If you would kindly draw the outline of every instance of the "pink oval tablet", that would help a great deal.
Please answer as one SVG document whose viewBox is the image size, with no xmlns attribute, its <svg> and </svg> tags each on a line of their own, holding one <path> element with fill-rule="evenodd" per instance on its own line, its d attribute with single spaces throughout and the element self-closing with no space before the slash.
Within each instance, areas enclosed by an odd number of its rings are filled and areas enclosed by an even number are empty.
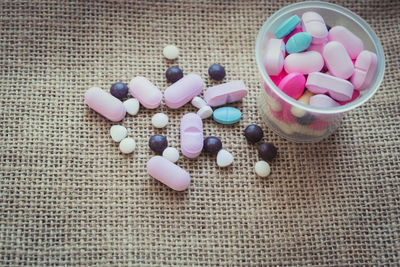
<svg viewBox="0 0 400 267">
<path fill-rule="evenodd" d="M 338 103 L 334 100 L 328 96 L 327 95 L 319 94 L 318 94 L 311 97 L 310 98 L 310 105 L 316 107 L 326 108 L 330 108 L 339 106 L 339 103 Z"/>
<path fill-rule="evenodd" d="M 167 88 L 164 93 L 165 103 L 167 106 L 173 109 L 176 109 L 181 107 L 193 99 L 193 98 L 201 93 L 203 89 L 203 82 L 202 78 L 198 75 L 192 73 L 185 76 Z"/>
<path fill-rule="evenodd" d="M 295 53 L 288 55 L 285 59 L 284 64 L 284 68 L 287 73 L 298 72 L 304 74 L 308 74 L 312 72 L 317 72 L 322 69 L 324 65 L 324 61 L 322 57 L 318 52 L 312 51 L 308 51 L 300 53 Z"/>
<path fill-rule="evenodd" d="M 246 86 L 243 81 L 232 81 L 230 82 L 221 84 L 208 88 L 204 94 L 204 99 L 210 107 L 214 107 L 234 102 L 239 101 L 246 96 L 247 92 Z"/>
<path fill-rule="evenodd" d="M 188 113 L 183 116 L 181 120 L 180 131 L 181 144 L 181 148 L 182 154 L 189 158 L 195 158 L 201 153 L 203 146 L 203 125 L 202 120 L 200 116 L 194 113 Z"/>
<path fill-rule="evenodd" d="M 271 80 L 273 81 L 276 86 L 278 86 L 280 82 L 287 74 L 285 70 L 282 70 L 279 74 L 275 76 L 271 75 L 270 76 Z"/>
<path fill-rule="evenodd" d="M 153 84 L 147 79 L 145 77 L 137 76 L 130 81 L 129 86 L 129 90 L 132 96 L 136 98 L 143 106 L 150 109 L 154 109 L 158 107 L 161 103 L 162 98 L 162 94 L 160 90 Z"/>
<path fill-rule="evenodd" d="M 297 72 L 293 72 L 284 77 L 281 81 L 278 86 L 284 93 L 293 98 L 297 100 L 303 93 L 305 88 L 305 84 L 306 80 L 303 74 Z"/>
<path fill-rule="evenodd" d="M 323 42 L 328 35 L 328 32 L 324 20 L 319 14 L 315 12 L 309 11 L 310 12 L 305 12 L 302 16 L 302 30 L 308 33 L 312 36 L 312 44 L 319 44 Z"/>
<path fill-rule="evenodd" d="M 326 65 L 330 73 L 338 78 L 347 79 L 352 75 L 354 70 L 352 61 L 343 45 L 336 41 L 331 41 L 325 45 L 323 52 L 323 56 L 325 60 Z"/>
<path fill-rule="evenodd" d="M 352 78 L 351 76 L 351 81 L 355 89 L 361 91 L 366 89 L 370 86 L 372 81 L 375 77 L 376 72 L 378 63 L 376 54 L 370 51 L 364 50 L 359 55 L 355 63 L 355 68 Z"/>
<path fill-rule="evenodd" d="M 342 26 L 335 26 L 330 29 L 330 30 L 328 34 L 328 40 L 331 41 L 337 41 L 341 43 L 345 48 L 349 55 L 351 59 L 355 59 L 360 53 L 364 48 L 362 40 L 353 33 L 346 28 Z"/>
<path fill-rule="evenodd" d="M 263 61 L 266 72 L 270 75 L 278 75 L 281 71 L 283 67 L 285 52 L 285 44 L 282 39 L 275 39 L 271 38 L 268 42 Z"/>
<path fill-rule="evenodd" d="M 346 101 L 351 99 L 354 90 L 353 86 L 349 81 L 329 75 L 324 73 L 318 72 L 309 73 L 306 84 L 307 89 L 316 94 L 322 94 L 327 93 L 334 99 L 340 101 Z"/>
<path fill-rule="evenodd" d="M 85 103 L 91 108 L 106 118 L 112 121 L 116 122 L 121 120 L 125 117 L 126 113 L 126 108 L 120 100 L 98 87 L 91 87 L 86 91 L 85 96 Z"/>
<path fill-rule="evenodd" d="M 190 176 L 188 172 L 178 166 L 167 159 L 163 157 L 159 156 L 153 156 L 147 163 L 146 167 L 149 174 L 154 178 L 171 188 L 177 191 L 182 191 L 188 188 L 190 181 Z"/>
</svg>

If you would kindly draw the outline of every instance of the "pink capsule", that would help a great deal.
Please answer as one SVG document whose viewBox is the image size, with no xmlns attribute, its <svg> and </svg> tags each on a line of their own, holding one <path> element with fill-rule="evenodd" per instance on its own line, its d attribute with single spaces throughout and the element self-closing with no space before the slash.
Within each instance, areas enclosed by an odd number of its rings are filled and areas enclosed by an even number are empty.
<svg viewBox="0 0 400 267">
<path fill-rule="evenodd" d="M 330 29 L 328 36 L 328 40 L 331 41 L 337 41 L 341 43 L 345 48 L 349 55 L 351 59 L 355 59 L 360 53 L 363 49 L 364 48 L 362 40 L 353 33 L 346 28 L 342 26 L 335 26 Z"/>
<path fill-rule="evenodd" d="M 182 191 L 188 188 L 191 179 L 189 173 L 184 170 L 164 157 L 158 156 L 153 156 L 147 163 L 147 171 L 151 176 L 172 189 L 178 191 Z"/>
<path fill-rule="evenodd" d="M 318 72 L 309 73 L 306 84 L 307 89 L 316 94 L 323 94 L 327 93 L 334 99 L 340 101 L 346 101 L 350 100 L 353 94 L 354 88 L 352 84 L 348 81 L 343 79 L 326 74 Z"/>
<path fill-rule="evenodd" d="M 126 112 L 126 108 L 120 100 L 98 87 L 91 87 L 86 91 L 85 96 L 85 103 L 91 108 L 106 118 L 112 121 L 116 122 L 122 120 L 125 116 Z"/>
<path fill-rule="evenodd" d="M 305 88 L 305 84 L 306 80 L 303 74 L 297 72 L 293 72 L 284 77 L 280 82 L 278 86 L 281 90 L 283 92 L 287 95 L 297 100 L 303 93 Z"/>
<path fill-rule="evenodd" d="M 285 44 L 282 39 L 270 39 L 268 42 L 263 61 L 266 72 L 270 75 L 278 75 L 282 70 L 284 62 L 285 50 Z"/>
<path fill-rule="evenodd" d="M 234 102 L 239 101 L 245 97 L 247 93 L 246 87 L 243 81 L 233 81 L 226 83 L 221 84 L 208 88 L 204 94 L 204 99 L 210 107 L 214 107 L 223 105 Z"/>
<path fill-rule="evenodd" d="M 199 75 L 195 74 L 188 74 L 167 88 L 164 93 L 165 103 L 167 106 L 173 109 L 176 109 L 181 107 L 193 99 L 193 98 L 201 93 L 203 89 L 203 80 Z"/>
<path fill-rule="evenodd" d="M 188 113 L 183 116 L 181 120 L 180 130 L 181 146 L 181 150 L 182 154 L 189 158 L 196 158 L 201 153 L 203 146 L 203 125 L 202 120 L 200 116 L 194 113 Z"/>
<path fill-rule="evenodd" d="M 312 51 L 306 51 L 308 52 L 295 53 L 288 55 L 285 59 L 284 68 L 287 73 L 298 72 L 304 74 L 308 74 L 312 72 L 317 72 L 322 69 L 324 65 L 324 61 L 322 57 L 318 52 Z"/>
<path fill-rule="evenodd" d="M 162 94 L 160 90 L 153 84 L 147 79 L 144 77 L 138 76 L 131 80 L 129 84 L 129 90 L 132 96 L 136 98 L 143 106 L 150 109 L 154 109 L 160 106 L 162 98 Z"/>
<path fill-rule="evenodd" d="M 344 46 L 340 43 L 336 41 L 331 41 L 325 45 L 323 52 L 323 56 L 327 67 L 330 73 L 334 76 L 344 79 L 348 79 L 353 73 L 354 69 L 353 64 Z"/>
</svg>

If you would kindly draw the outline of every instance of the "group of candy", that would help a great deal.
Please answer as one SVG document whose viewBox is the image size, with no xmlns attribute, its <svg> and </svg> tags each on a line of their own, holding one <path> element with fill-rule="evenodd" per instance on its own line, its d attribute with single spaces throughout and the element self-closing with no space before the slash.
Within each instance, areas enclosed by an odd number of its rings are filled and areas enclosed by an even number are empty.
<svg viewBox="0 0 400 267">
<path fill-rule="evenodd" d="M 217 155 L 217 166 L 224 167 L 231 165 L 234 159 L 231 153 L 222 148 L 222 141 L 213 135 L 203 139 L 203 120 L 212 116 L 215 121 L 222 124 L 232 124 L 238 122 L 241 118 L 241 113 L 238 109 L 231 107 L 220 107 L 226 104 L 242 100 L 247 94 L 246 85 L 241 81 L 233 81 L 210 87 L 204 92 L 204 99 L 198 96 L 203 91 L 203 80 L 199 75 L 195 74 L 184 75 L 180 67 L 174 66 L 165 71 L 167 80 L 173 83 L 164 90 L 164 102 L 169 108 L 177 109 L 189 102 L 198 109 L 197 113 L 188 113 L 183 116 L 180 123 L 180 147 L 182 154 L 189 158 L 197 158 L 202 151 Z M 137 115 L 140 105 L 149 109 L 155 109 L 160 106 L 163 94 L 154 84 L 144 77 L 139 76 L 132 79 L 129 84 L 118 82 L 112 85 L 108 93 L 97 87 L 90 87 L 85 94 L 85 103 L 91 108 L 110 120 L 115 122 L 123 119 L 127 112 L 132 115 Z M 150 175 L 175 190 L 185 190 L 190 182 L 190 175 L 184 170 L 175 164 L 179 157 L 179 152 L 176 148 L 168 147 L 168 141 L 165 136 L 157 134 L 150 137 L 149 142 L 150 149 L 163 156 L 154 156 L 147 162 L 147 170 Z M 136 147 L 135 139 L 127 137 L 128 131 L 123 125 L 113 125 L 110 130 L 110 135 L 115 142 L 120 142 L 119 147 L 122 153 L 132 153 Z M 226 75 L 225 70 L 220 64 L 214 64 L 209 69 L 209 76 L 216 80 L 222 80 Z M 168 116 L 163 113 L 156 113 L 151 120 L 154 127 L 163 129 L 168 123 Z M 179 51 L 175 46 L 167 46 L 163 51 L 164 56 L 169 59 L 177 58 Z M 264 165 L 256 163 L 256 173 L 264 177 L 269 174 L 269 164 L 267 172 Z M 128 96 L 128 91 L 134 98 L 121 101 Z M 214 112 L 211 107 L 219 107 Z M 266 152 L 260 152 L 263 156 Z"/>
<path fill-rule="evenodd" d="M 377 55 L 370 51 L 364 49 L 363 41 L 355 34 L 343 26 L 335 26 L 331 28 L 325 24 L 324 20 L 318 13 L 310 11 L 303 14 L 301 20 L 297 15 L 293 15 L 282 23 L 276 30 L 274 34 L 276 38 L 270 38 L 267 43 L 263 61 L 266 70 L 271 79 L 280 90 L 289 96 L 303 103 L 316 107 L 331 108 L 346 104 L 360 97 L 360 92 L 369 88 L 375 76 L 378 64 Z M 300 118 L 300 124 L 305 125 L 311 124 L 311 116 L 294 108 L 291 112 L 295 120 Z M 278 112 L 283 110 L 282 104 L 276 96 L 277 103 L 269 106 L 276 118 L 283 119 Z M 269 88 L 265 85 L 268 93 Z"/>
</svg>

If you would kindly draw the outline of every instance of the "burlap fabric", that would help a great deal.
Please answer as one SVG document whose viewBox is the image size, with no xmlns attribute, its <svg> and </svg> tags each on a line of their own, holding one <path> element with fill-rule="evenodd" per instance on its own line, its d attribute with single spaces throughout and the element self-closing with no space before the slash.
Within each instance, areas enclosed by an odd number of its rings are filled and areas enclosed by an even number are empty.
<svg viewBox="0 0 400 267">
<path fill-rule="evenodd" d="M 290 2 L 284 1 L 191 1 L 128 2 L 120 1 L 0 1 L 1 172 L 0 265 L 141 265 L 171 265 L 175 266 L 198 265 L 254 266 L 265 265 L 367 265 L 400 264 L 400 172 L 399 45 L 400 1 L 359 1 L 337 2 L 361 15 L 376 31 L 385 48 L 387 67 L 383 84 L 377 93 L 368 103 L 349 114 L 333 136 L 318 144 L 295 144 L 279 137 L 265 127 L 265 140 L 275 143 L 279 150 L 279 157 L 272 163 L 272 175 L 264 180 L 256 176 L 253 167 L 258 158 L 255 147 L 246 143 L 242 133 L 249 123 L 262 123 L 257 113 L 256 100 L 261 86 L 253 51 L 258 30 L 269 15 Z M 214 156 L 202 155 L 195 161 L 182 157 L 178 163 L 192 175 L 191 187 L 185 192 L 175 192 L 150 177 L 145 170 L 146 161 L 153 155 L 147 144 L 149 137 L 158 132 L 167 136 L 171 146 L 179 148 L 179 122 L 182 115 L 196 110 L 189 104 L 178 110 L 172 110 L 162 106 L 156 110 L 141 109 L 137 117 L 127 116 L 122 123 L 137 142 L 137 149 L 133 155 L 123 156 L 108 134 L 112 123 L 85 107 L 82 96 L 88 87 L 96 85 L 108 90 L 111 83 L 120 80 L 126 82 L 138 74 L 147 77 L 163 90 L 167 87 L 164 72 L 168 66 L 178 64 L 187 73 L 199 73 L 205 80 L 207 86 L 214 84 L 207 76 L 208 65 L 217 62 L 223 64 L 227 71 L 226 80 L 243 79 L 250 91 L 243 104 L 234 104 L 243 111 L 243 119 L 235 126 L 221 126 L 210 120 L 205 121 L 204 135 L 219 135 L 224 145 L 236 157 L 233 166 L 225 169 L 217 168 Z M 155 130 L 151 125 L 150 117 L 158 111 L 169 115 L 170 123 L 165 130 Z M 169 62 L 162 57 L 162 48 L 168 44 L 175 44 L 182 49 L 178 62 Z"/>
</svg>

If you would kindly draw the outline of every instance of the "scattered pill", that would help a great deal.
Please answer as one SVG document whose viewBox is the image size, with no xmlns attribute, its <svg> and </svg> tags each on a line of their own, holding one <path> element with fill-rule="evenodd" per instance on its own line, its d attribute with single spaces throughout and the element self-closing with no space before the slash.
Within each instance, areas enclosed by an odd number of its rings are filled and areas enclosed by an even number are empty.
<svg viewBox="0 0 400 267">
<path fill-rule="evenodd" d="M 294 30 L 301 20 L 297 15 L 293 15 L 286 20 L 277 28 L 275 32 L 275 36 L 278 38 L 282 38 L 284 37 Z"/>
<path fill-rule="evenodd" d="M 182 78 L 165 89 L 164 95 L 165 103 L 170 108 L 176 109 L 181 107 L 190 101 L 196 96 L 200 94 L 203 89 L 203 80 L 199 75 L 195 74 L 188 74 Z"/>
<path fill-rule="evenodd" d="M 365 50 L 359 54 L 355 63 L 355 68 L 352 78 L 351 76 L 351 81 L 355 89 L 361 91 L 366 89 L 370 86 L 372 82 L 375 77 L 378 62 L 377 61 L 377 57 L 375 53 Z"/>
<path fill-rule="evenodd" d="M 270 75 L 277 75 L 281 72 L 284 65 L 285 47 L 285 46 L 284 42 L 280 39 L 270 39 L 268 42 L 266 50 L 264 55 L 263 62 L 265 68 L 267 73 Z"/>
<path fill-rule="evenodd" d="M 285 47 L 288 54 L 303 52 L 310 46 L 311 43 L 312 37 L 309 33 L 304 32 L 300 32 L 292 36 L 287 42 Z"/>
<path fill-rule="evenodd" d="M 284 61 L 284 68 L 287 73 L 298 72 L 304 74 L 308 74 L 312 72 L 317 72 L 321 70 L 324 66 L 324 62 L 323 58 L 320 53 L 313 51 L 307 51 L 300 53 L 294 53 L 287 56 Z"/>
<path fill-rule="evenodd" d="M 213 119 L 217 122 L 223 124 L 232 124 L 236 123 L 241 120 L 241 115 L 242 115 L 241 111 L 235 108 L 231 107 L 223 107 L 216 109 L 213 113 Z"/>
<path fill-rule="evenodd" d="M 178 58 L 179 54 L 179 50 L 176 46 L 172 45 L 168 45 L 164 47 L 163 52 L 164 57 L 171 60 Z"/>
<path fill-rule="evenodd" d="M 112 95 L 117 98 L 121 100 L 122 99 L 126 97 L 127 97 L 128 91 L 128 87 L 125 83 L 121 82 L 118 82 L 111 85 L 110 91 L 111 95 Z"/>
<path fill-rule="evenodd" d="M 327 108 L 331 108 L 339 106 L 339 103 L 338 103 L 330 97 L 326 95 L 322 94 L 318 94 L 313 96 L 310 98 L 310 105 L 316 107 Z"/>
<path fill-rule="evenodd" d="M 332 75 L 343 79 L 347 79 L 353 74 L 354 68 L 353 64 L 344 46 L 340 43 L 335 41 L 331 41 L 325 45 L 323 52 L 323 56 L 327 67 L 329 71 Z"/>
<path fill-rule="evenodd" d="M 118 142 L 119 142 L 124 139 L 127 135 L 127 130 L 124 126 L 120 125 L 113 125 L 110 129 L 110 134 L 113 141 Z"/>
<path fill-rule="evenodd" d="M 162 113 L 157 113 L 152 116 L 152 125 L 157 128 L 164 128 L 168 123 L 168 116 L 166 114 Z"/>
<path fill-rule="evenodd" d="M 238 101 L 242 100 L 247 94 L 247 89 L 243 81 L 237 80 L 221 84 L 208 88 L 204 94 L 204 99 L 207 103 L 209 105 L 213 107 L 219 106 Z"/>
<path fill-rule="evenodd" d="M 306 86 L 308 90 L 316 94 L 323 94 L 327 93 L 334 99 L 340 101 L 345 101 L 350 100 L 353 94 L 354 89 L 352 83 L 346 80 L 326 74 L 319 72 L 314 72 L 309 74 L 307 79 Z"/>
<path fill-rule="evenodd" d="M 147 163 L 146 167 L 148 172 L 151 176 L 172 189 L 178 191 L 182 191 L 188 188 L 190 181 L 190 174 L 180 167 L 163 157 L 159 156 L 153 156 Z"/>
<path fill-rule="evenodd" d="M 314 44 L 318 44 L 324 42 L 325 38 L 328 36 L 328 31 L 326 27 L 326 25 L 323 18 L 317 13 L 312 11 L 308 11 L 310 12 L 305 12 L 302 16 L 302 27 L 303 31 L 309 33 L 312 37 L 312 43 Z"/>
<path fill-rule="evenodd" d="M 192 99 L 191 104 L 194 106 L 199 109 L 200 109 L 205 106 L 207 106 L 207 105 L 206 101 L 201 98 L 202 97 L 196 96 Z"/>
<path fill-rule="evenodd" d="M 347 52 L 351 59 L 356 59 L 357 57 L 361 52 L 364 48 L 364 46 L 362 40 L 353 33 L 346 28 L 347 27 L 339 26 L 335 26 L 329 30 L 328 39 L 330 41 L 337 41 L 341 43 L 345 48 Z"/>
<path fill-rule="evenodd" d="M 136 146 L 136 144 L 133 138 L 125 138 L 120 142 L 119 147 L 120 151 L 125 154 L 129 154 L 133 152 L 135 150 Z"/>
<path fill-rule="evenodd" d="M 210 136 L 204 139 L 203 150 L 204 151 L 211 154 L 217 154 L 222 148 L 222 143 L 220 139 L 214 136 Z"/>
<path fill-rule="evenodd" d="M 189 158 L 196 158 L 201 152 L 203 148 L 203 125 L 202 120 L 197 114 L 193 113 L 188 113 L 183 116 L 181 120 L 180 128 L 180 132 L 181 150 L 182 154 Z"/>
<path fill-rule="evenodd" d="M 199 115 L 201 119 L 206 119 L 212 116 L 213 115 L 213 111 L 211 107 L 209 106 L 205 106 L 201 108 L 200 108 L 197 113 L 197 115 Z"/>
<path fill-rule="evenodd" d="M 225 149 L 221 149 L 217 154 L 217 165 L 220 167 L 226 167 L 232 164 L 234 159 L 233 155 L 226 150 Z"/>
<path fill-rule="evenodd" d="M 123 102 L 123 104 L 125 107 L 128 114 L 132 115 L 136 115 L 138 113 L 140 105 L 138 100 L 134 98 L 131 98 Z"/>
<path fill-rule="evenodd" d="M 258 146 L 258 151 L 259 155 L 262 159 L 266 161 L 270 161 L 275 158 L 277 154 L 277 150 L 275 146 L 271 143 L 263 143 Z"/>
<path fill-rule="evenodd" d="M 177 66 L 172 66 L 167 69 L 166 74 L 167 81 L 173 83 L 177 81 L 183 77 L 183 71 Z"/>
<path fill-rule="evenodd" d="M 305 87 L 306 80 L 303 74 L 296 72 L 292 72 L 286 76 L 282 79 L 278 86 L 281 90 L 283 92 L 289 96 L 295 99 L 297 99 L 301 97 L 304 91 Z"/>
<path fill-rule="evenodd" d="M 263 131 L 260 126 L 254 124 L 250 124 L 252 125 L 247 126 L 244 132 L 244 134 L 249 143 L 255 143 L 259 141 L 263 138 L 264 134 Z"/>
<path fill-rule="evenodd" d="M 171 147 L 166 147 L 162 153 L 163 158 L 164 157 L 173 163 L 177 162 L 179 158 L 179 151 L 175 148 Z"/>
<path fill-rule="evenodd" d="M 208 70 L 208 73 L 212 79 L 219 81 L 223 79 L 226 75 L 226 73 L 225 69 L 222 65 L 218 64 L 214 64 L 210 66 Z"/>
<path fill-rule="evenodd" d="M 162 94 L 159 88 L 158 88 L 147 79 L 145 77 L 137 76 L 130 81 L 129 86 L 129 90 L 132 96 L 136 98 L 143 106 L 150 109 L 154 109 L 160 106 L 162 98 Z"/>
<path fill-rule="evenodd" d="M 164 150 L 164 149 L 168 147 L 168 142 L 166 137 L 162 135 L 157 134 L 150 137 L 149 142 L 149 146 L 154 152 L 158 153 L 162 153 Z"/>
<path fill-rule="evenodd" d="M 86 91 L 85 96 L 85 103 L 92 109 L 111 121 L 117 122 L 121 120 L 125 117 L 126 113 L 125 107 L 121 101 L 117 98 L 106 92 L 98 87 L 91 87 Z"/>
<path fill-rule="evenodd" d="M 258 176 L 263 177 L 267 177 L 270 173 L 271 172 L 270 165 L 265 161 L 258 161 L 255 165 L 255 171 Z"/>
</svg>

